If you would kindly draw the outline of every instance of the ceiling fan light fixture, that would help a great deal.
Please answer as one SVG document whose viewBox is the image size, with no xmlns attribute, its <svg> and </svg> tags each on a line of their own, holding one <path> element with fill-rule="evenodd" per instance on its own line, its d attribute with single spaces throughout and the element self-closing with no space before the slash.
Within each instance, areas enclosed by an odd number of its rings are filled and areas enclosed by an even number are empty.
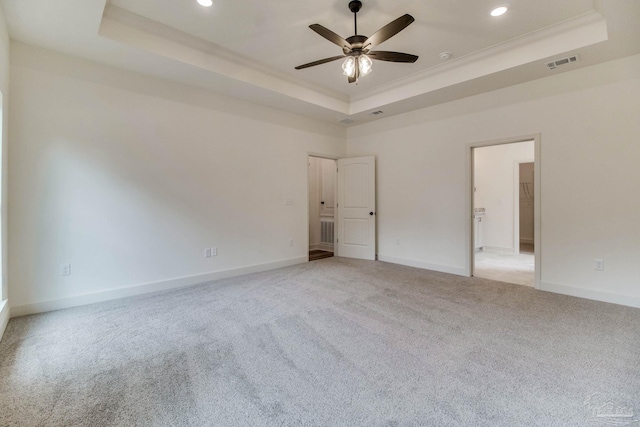
<svg viewBox="0 0 640 427">
<path fill-rule="evenodd" d="M 343 73 L 346 77 L 355 78 L 357 73 L 358 76 L 365 76 L 369 74 L 372 70 L 372 60 L 366 55 L 363 54 L 356 57 L 352 56 L 347 57 L 342 65 Z"/>
<path fill-rule="evenodd" d="M 213 1 L 211 0 L 197 0 L 197 3 L 202 6 L 205 7 L 210 7 L 213 5 Z"/>
</svg>

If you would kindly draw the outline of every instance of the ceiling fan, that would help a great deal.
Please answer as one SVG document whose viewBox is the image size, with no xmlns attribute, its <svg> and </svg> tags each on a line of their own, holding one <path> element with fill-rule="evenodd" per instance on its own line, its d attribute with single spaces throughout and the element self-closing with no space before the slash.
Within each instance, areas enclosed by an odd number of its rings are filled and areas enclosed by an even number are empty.
<svg viewBox="0 0 640 427">
<path fill-rule="evenodd" d="M 393 62 L 415 63 L 419 56 L 405 53 L 385 51 L 372 51 L 371 49 L 392 37 L 414 22 L 414 18 L 407 13 L 386 25 L 369 37 L 357 34 L 357 12 L 362 8 L 362 1 L 354 0 L 349 2 L 348 7 L 354 14 L 355 35 L 345 39 L 320 24 L 313 24 L 308 27 L 331 42 L 341 47 L 344 54 L 315 61 L 295 67 L 298 70 L 334 61 L 339 59 L 346 58 L 342 66 L 343 74 L 347 76 L 349 83 L 357 82 L 360 76 L 368 75 L 372 68 L 372 59 Z"/>
</svg>

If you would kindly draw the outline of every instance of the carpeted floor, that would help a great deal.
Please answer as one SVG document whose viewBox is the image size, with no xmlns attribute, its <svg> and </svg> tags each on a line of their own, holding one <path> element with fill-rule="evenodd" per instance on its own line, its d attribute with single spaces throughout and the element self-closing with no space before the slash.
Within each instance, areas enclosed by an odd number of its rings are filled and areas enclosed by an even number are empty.
<svg viewBox="0 0 640 427">
<path fill-rule="evenodd" d="M 0 426 L 586 426 L 606 425 L 609 421 L 632 421 L 640 415 L 640 310 L 538 291 L 479 278 L 466 278 L 380 262 L 359 261 L 335 257 L 278 270 L 224 280 L 193 287 L 108 302 L 11 320 L 0 346 Z M 630 417 L 616 419 L 607 409 L 623 408 Z"/>
</svg>

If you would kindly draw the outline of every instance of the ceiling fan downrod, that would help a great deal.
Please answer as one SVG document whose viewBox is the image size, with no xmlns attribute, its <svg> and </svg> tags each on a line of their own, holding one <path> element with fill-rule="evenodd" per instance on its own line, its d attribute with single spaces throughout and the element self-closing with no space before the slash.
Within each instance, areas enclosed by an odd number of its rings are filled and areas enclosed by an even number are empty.
<svg viewBox="0 0 640 427">
<path fill-rule="evenodd" d="M 362 2 L 358 0 L 354 0 L 350 2 L 348 6 L 350 10 L 354 13 L 354 34 L 358 35 L 357 28 L 357 14 L 361 8 L 362 6 Z"/>
</svg>

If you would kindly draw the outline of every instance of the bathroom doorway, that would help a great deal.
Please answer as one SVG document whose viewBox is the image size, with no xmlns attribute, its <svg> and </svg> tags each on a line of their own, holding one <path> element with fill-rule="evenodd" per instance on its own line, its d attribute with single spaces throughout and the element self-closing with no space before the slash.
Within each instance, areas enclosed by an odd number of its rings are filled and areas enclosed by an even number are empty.
<svg viewBox="0 0 640 427">
<path fill-rule="evenodd" d="M 479 277 L 516 284 L 534 287 L 536 270 L 534 237 L 535 233 L 535 189 L 534 185 L 535 153 L 535 140 L 472 147 L 473 193 L 473 275 Z"/>
</svg>

